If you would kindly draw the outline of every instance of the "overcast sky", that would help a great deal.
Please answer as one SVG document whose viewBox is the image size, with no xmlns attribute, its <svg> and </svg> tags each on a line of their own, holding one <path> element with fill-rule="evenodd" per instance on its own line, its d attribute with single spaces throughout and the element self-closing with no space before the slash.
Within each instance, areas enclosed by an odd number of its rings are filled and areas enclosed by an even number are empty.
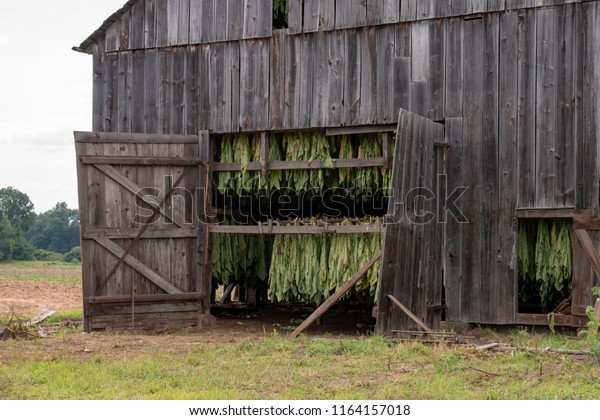
<svg viewBox="0 0 600 420">
<path fill-rule="evenodd" d="M 73 131 L 90 131 L 92 122 L 92 61 L 91 56 L 71 51 L 71 47 L 79 44 L 101 25 L 106 18 L 125 4 L 126 0 L 36 0 L 24 1 L 0 0 L 0 188 L 11 186 L 29 195 L 38 213 L 52 208 L 57 202 L 65 201 L 72 208 L 77 208 L 77 191 Z"/>
</svg>

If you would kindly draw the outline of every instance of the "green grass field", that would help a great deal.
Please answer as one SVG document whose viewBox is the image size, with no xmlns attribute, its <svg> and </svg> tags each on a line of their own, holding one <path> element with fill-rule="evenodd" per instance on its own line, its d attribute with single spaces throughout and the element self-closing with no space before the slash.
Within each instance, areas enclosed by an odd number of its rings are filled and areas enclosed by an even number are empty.
<svg viewBox="0 0 600 420">
<path fill-rule="evenodd" d="M 0 263 L 0 279 L 11 281 L 23 280 L 24 281 L 48 281 L 58 283 L 76 283 L 81 282 L 81 263 L 68 263 L 52 261 L 48 262 L 38 261 L 29 261 L 27 262 L 16 262 Z"/>
<path fill-rule="evenodd" d="M 152 348 L 139 349 L 123 336 L 109 334 L 104 337 L 113 344 L 104 350 L 85 353 L 67 351 L 71 344 L 77 347 L 78 341 L 71 341 L 80 333 L 54 338 L 62 344 L 50 343 L 46 352 L 42 341 L 34 353 L 19 353 L 20 342 L 5 343 L 14 353 L 0 362 L 0 398 L 7 399 L 375 399 L 600 399 L 599 364 L 593 360 L 578 361 L 565 356 L 519 352 L 504 354 L 482 353 L 472 349 L 422 345 L 418 343 L 396 344 L 385 339 L 313 341 L 305 337 L 298 340 L 292 340 L 279 336 L 271 336 L 251 342 L 201 344 L 202 337 L 193 337 L 194 345 L 180 345 L 187 337 L 175 336 L 151 337 Z M 121 337 L 126 344 L 118 344 Z"/>
</svg>

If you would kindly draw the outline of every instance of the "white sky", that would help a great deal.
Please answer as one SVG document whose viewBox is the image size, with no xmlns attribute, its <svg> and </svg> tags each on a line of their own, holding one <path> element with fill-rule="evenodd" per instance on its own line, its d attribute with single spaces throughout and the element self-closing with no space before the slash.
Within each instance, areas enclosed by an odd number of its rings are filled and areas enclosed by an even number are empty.
<svg viewBox="0 0 600 420">
<path fill-rule="evenodd" d="M 92 56 L 71 51 L 71 47 L 78 45 L 103 23 L 105 19 L 125 4 L 127 0 L 36 0 L 24 1 L 0 0 L 0 188 L 11 186 L 29 195 L 38 213 L 52 208 L 57 202 L 65 201 L 72 208 L 78 208 L 73 131 L 90 131 L 92 124 Z"/>
</svg>

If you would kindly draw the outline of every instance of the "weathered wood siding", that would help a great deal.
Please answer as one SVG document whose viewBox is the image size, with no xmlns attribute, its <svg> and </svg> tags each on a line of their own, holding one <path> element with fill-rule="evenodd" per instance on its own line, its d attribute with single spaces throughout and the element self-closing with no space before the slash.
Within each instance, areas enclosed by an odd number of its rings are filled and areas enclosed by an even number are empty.
<svg viewBox="0 0 600 420">
<path fill-rule="evenodd" d="M 450 216 L 445 227 L 444 276 L 449 320 L 502 324 L 516 321 L 516 207 L 599 209 L 598 133 L 600 78 L 600 4 L 595 1 L 532 0 L 528 1 L 350 1 L 346 2 L 304 1 L 301 14 L 295 7 L 303 2 L 292 0 L 290 30 L 271 32 L 261 15 L 269 8 L 259 1 L 185 1 L 147 0 L 126 14 L 94 46 L 94 131 L 195 134 L 204 129 L 217 133 L 245 131 L 284 130 L 397 123 L 400 108 L 445 124 L 445 137 L 450 146 L 448 165 L 448 194 L 461 185 L 469 188 L 458 204 L 469 222 L 463 225 Z M 378 6 L 386 13 L 375 13 Z"/>
<path fill-rule="evenodd" d="M 205 172 L 199 162 L 199 136 L 154 136 L 139 134 L 75 133 L 78 163 L 79 199 L 82 244 L 84 317 L 86 331 L 107 328 L 131 327 L 147 329 L 198 325 L 200 315 L 207 314 L 211 287 L 202 279 L 203 254 L 198 252 L 198 236 L 203 227 L 198 223 L 197 214 L 199 202 L 195 193 Z M 151 209 L 158 209 L 153 218 Z"/>
</svg>

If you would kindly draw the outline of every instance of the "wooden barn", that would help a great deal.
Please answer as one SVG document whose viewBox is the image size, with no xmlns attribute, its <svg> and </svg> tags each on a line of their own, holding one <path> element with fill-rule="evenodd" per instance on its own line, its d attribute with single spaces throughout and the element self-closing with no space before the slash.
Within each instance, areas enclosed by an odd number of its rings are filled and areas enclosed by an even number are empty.
<svg viewBox="0 0 600 420">
<path fill-rule="evenodd" d="M 378 333 L 388 334 L 425 325 L 437 329 L 441 321 L 497 325 L 528 324 L 582 325 L 600 274 L 600 148 L 598 144 L 600 112 L 600 1 L 581 0 L 130 0 L 75 50 L 93 55 L 93 130 L 75 133 L 81 215 L 85 329 L 182 327 L 210 324 L 216 286 L 240 283 L 250 305 L 261 299 L 286 300 L 299 296 L 319 304 L 352 289 L 358 300 L 370 294 Z M 329 190 L 349 191 L 348 184 L 367 177 L 364 186 L 339 200 L 347 204 L 375 200 L 366 208 L 307 206 L 307 199 L 282 190 L 301 185 L 313 199 L 330 200 Z M 229 259 L 244 258 L 240 273 L 228 272 L 223 243 L 235 250 Z M 356 259 L 340 257 L 339 242 L 348 237 Z M 265 205 L 253 188 L 259 184 L 278 199 Z M 317 242 L 330 251 L 312 257 Z M 366 191 L 382 185 L 383 194 Z M 298 254 L 285 254 L 287 245 Z"/>
</svg>

